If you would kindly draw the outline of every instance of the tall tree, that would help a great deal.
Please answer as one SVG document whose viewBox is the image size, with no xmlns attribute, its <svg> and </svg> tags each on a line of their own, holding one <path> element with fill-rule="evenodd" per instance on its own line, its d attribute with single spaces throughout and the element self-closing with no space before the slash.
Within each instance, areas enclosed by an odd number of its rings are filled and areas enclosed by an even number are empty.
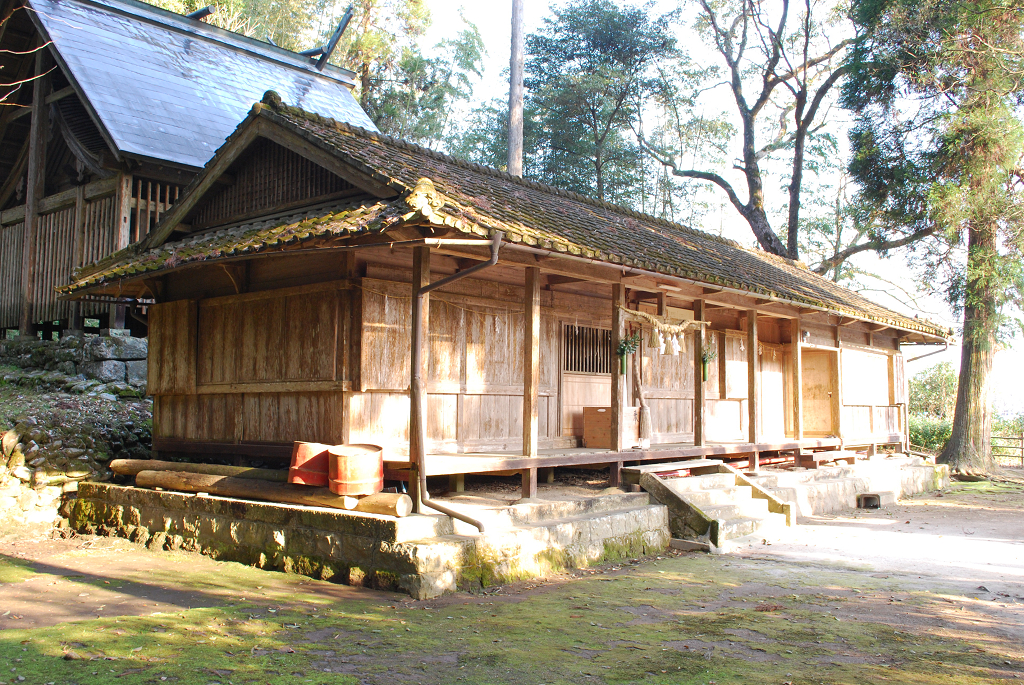
<svg viewBox="0 0 1024 685">
<path fill-rule="evenodd" d="M 733 166 L 743 175 L 746 199 L 724 175 L 712 167 L 698 168 L 689 167 L 682 146 L 645 141 L 647 151 L 679 177 L 712 183 L 725 193 L 735 210 L 745 219 L 760 246 L 767 251 L 795 259 L 799 257 L 799 208 L 807 150 L 815 136 L 824 135 L 822 113 L 832 90 L 847 70 L 840 62 L 851 40 L 832 41 L 827 31 L 830 12 L 826 3 L 805 0 L 801 13 L 792 12 L 789 0 L 774 4 L 750 0 L 719 1 L 692 0 L 699 13 L 695 27 L 700 35 L 708 37 L 721 62 L 704 70 L 701 89 L 712 88 L 724 81 L 729 88 L 740 135 L 740 153 Z M 788 204 L 787 219 L 783 230 L 773 230 L 766 206 L 764 164 L 773 156 L 777 157 L 783 152 L 791 152 L 787 186 Z M 678 120 L 678 127 L 692 126 L 692 120 Z M 688 137 L 681 132 L 677 137 L 680 143 Z"/>
<path fill-rule="evenodd" d="M 658 86 L 654 65 L 675 55 L 675 40 L 669 28 L 671 15 L 652 17 L 647 7 L 618 6 L 610 0 L 579 0 L 555 9 L 538 32 L 527 37 L 526 85 L 531 106 L 538 118 L 539 174 L 548 182 L 605 199 L 621 199 L 624 195 L 622 185 L 638 175 L 641 154 L 632 141 L 631 128 L 641 111 L 642 103 Z"/>
<path fill-rule="evenodd" d="M 979 474 L 992 470 L 990 377 L 997 340 L 1024 298 L 1024 278 L 1021 263 L 1024 250 L 1024 203 L 1021 199 L 1024 131 L 1016 112 L 1024 97 L 1024 0 L 859 0 L 853 4 L 853 16 L 863 37 L 853 54 L 851 78 L 844 90 L 844 100 L 859 115 L 853 139 L 855 155 L 851 170 L 864 189 L 863 196 L 879 207 L 882 222 L 909 224 L 917 231 L 933 231 L 937 239 L 921 251 L 930 278 L 945 273 L 949 302 L 963 313 L 960 371 L 951 437 L 939 459 L 959 474 Z"/>
<path fill-rule="evenodd" d="M 524 50 L 523 27 L 523 0 L 513 0 L 511 22 L 510 79 L 508 119 L 508 173 L 517 176 L 522 176 L 523 168 L 523 125 L 524 103 Z"/>
</svg>

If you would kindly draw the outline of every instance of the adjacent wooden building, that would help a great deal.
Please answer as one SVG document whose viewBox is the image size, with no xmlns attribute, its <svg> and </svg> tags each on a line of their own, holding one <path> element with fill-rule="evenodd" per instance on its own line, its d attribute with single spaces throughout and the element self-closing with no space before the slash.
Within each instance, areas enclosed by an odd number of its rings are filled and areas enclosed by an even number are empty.
<svg viewBox="0 0 1024 685">
<path fill-rule="evenodd" d="M 822 447 L 905 444 L 907 394 L 902 343 L 944 343 L 946 332 L 928 322 L 887 310 L 795 263 L 666 221 L 529 181 L 287 106 L 268 92 L 144 240 L 78 272 L 64 298 L 103 297 L 156 302 L 150 309 L 149 391 L 154 397 L 154 448 L 193 456 L 287 458 L 292 440 L 384 445 L 389 476 L 522 470 L 527 495 L 535 487 L 537 468 L 580 463 L 611 463 L 715 454 L 752 455 Z M 636 418 L 641 403 L 651 411 L 652 445 L 638 449 Z M 587 407 L 608 408 L 604 438 L 595 425 L 585 446 Z M 643 339 L 624 365 L 618 353 L 638 330 Z"/>
<path fill-rule="evenodd" d="M 307 57 L 133 0 L 8 0 L 0 4 L 0 97 L 0 329 L 20 329 L 22 334 L 35 334 L 40 326 L 48 332 L 82 325 L 72 320 L 75 314 L 107 319 L 112 307 L 107 298 L 87 298 L 78 305 L 57 299 L 54 288 L 70 281 L 73 269 L 98 260 L 146 236 L 264 91 L 273 87 L 306 108 L 373 130 L 373 125 L 352 96 L 353 73 L 329 65 L 319 72 Z"/>
</svg>

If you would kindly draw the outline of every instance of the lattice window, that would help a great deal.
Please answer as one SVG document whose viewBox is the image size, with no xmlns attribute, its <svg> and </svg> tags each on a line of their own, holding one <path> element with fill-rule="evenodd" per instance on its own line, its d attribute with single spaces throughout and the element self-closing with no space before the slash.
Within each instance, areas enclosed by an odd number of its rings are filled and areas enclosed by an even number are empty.
<svg viewBox="0 0 1024 685">
<path fill-rule="evenodd" d="M 579 326 L 567 323 L 564 327 L 563 344 L 563 367 L 566 372 L 605 374 L 611 373 L 613 360 L 612 347 L 612 334 L 610 330 Z"/>
</svg>

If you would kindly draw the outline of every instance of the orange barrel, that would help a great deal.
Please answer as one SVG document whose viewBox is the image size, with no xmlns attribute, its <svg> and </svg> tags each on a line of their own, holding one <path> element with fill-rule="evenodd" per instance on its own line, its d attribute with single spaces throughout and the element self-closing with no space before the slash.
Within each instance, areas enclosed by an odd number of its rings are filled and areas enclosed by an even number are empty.
<svg viewBox="0 0 1024 685">
<path fill-rule="evenodd" d="M 329 489 L 336 494 L 347 496 L 368 495 L 381 491 L 383 487 L 383 455 L 381 446 L 366 444 L 345 444 L 329 448 Z"/>
<path fill-rule="evenodd" d="M 296 441 L 294 442 L 291 465 L 289 469 L 288 479 L 289 483 L 323 487 L 328 485 L 329 465 L 329 445 Z"/>
</svg>

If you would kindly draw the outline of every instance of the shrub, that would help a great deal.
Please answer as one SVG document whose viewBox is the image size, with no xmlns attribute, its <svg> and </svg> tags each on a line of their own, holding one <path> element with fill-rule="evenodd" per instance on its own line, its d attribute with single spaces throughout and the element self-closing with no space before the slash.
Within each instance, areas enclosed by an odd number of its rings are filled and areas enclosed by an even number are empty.
<svg viewBox="0 0 1024 685">
<path fill-rule="evenodd" d="M 910 414 L 909 423 L 910 442 L 914 445 L 941 452 L 951 435 L 952 423 L 951 419 L 943 419 L 928 415 L 916 414 Z"/>
</svg>

